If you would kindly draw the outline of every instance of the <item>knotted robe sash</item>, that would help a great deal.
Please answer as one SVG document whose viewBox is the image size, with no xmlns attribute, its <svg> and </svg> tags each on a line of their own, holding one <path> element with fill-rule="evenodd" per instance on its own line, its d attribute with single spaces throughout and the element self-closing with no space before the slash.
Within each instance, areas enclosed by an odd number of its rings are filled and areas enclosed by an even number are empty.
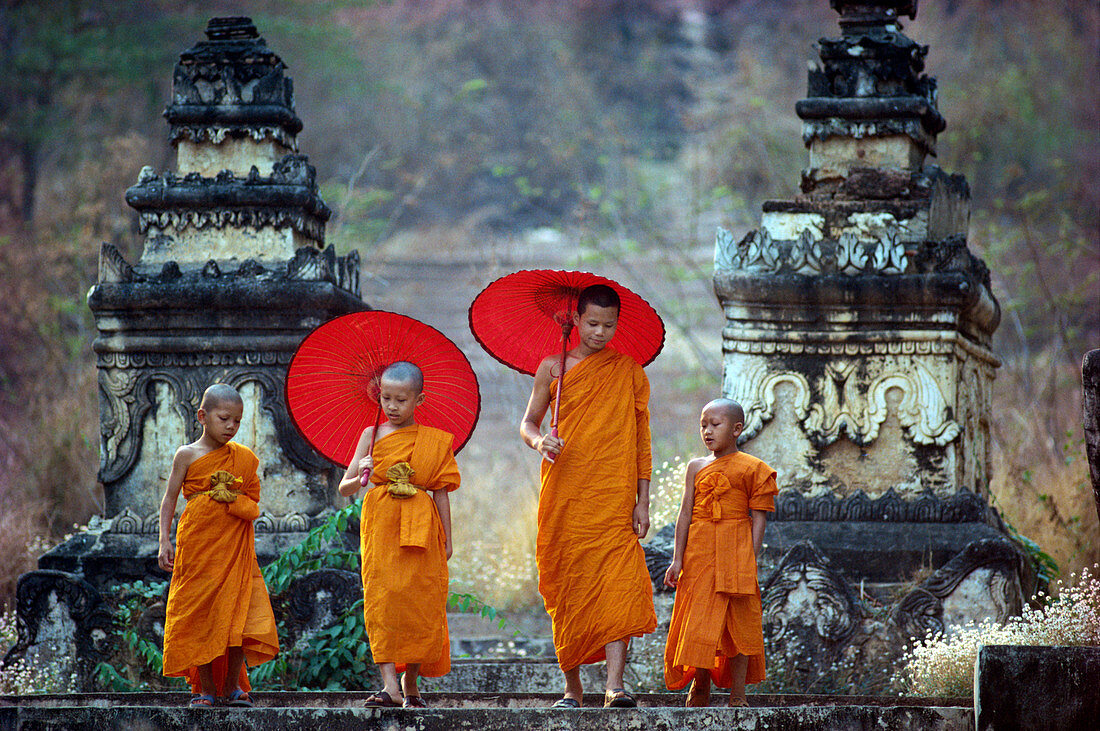
<svg viewBox="0 0 1100 731">
<path fill-rule="evenodd" d="M 734 491 L 728 477 L 720 471 L 703 469 L 696 478 L 694 503 L 691 527 L 692 531 L 713 531 L 713 543 L 715 558 L 715 592 L 729 594 L 754 594 L 757 590 L 755 559 L 752 543 L 752 525 L 749 513 L 748 494 L 743 491 Z"/>
</svg>

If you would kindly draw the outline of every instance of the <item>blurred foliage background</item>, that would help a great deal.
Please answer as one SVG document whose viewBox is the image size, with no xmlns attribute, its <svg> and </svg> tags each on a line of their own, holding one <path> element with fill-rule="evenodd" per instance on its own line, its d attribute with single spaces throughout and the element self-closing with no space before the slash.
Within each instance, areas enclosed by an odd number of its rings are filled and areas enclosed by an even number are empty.
<svg viewBox="0 0 1100 731">
<path fill-rule="evenodd" d="M 132 262 L 141 254 L 135 218 L 122 199 L 143 165 L 169 170 L 174 162 L 161 115 L 170 98 L 171 71 L 178 53 L 199 39 L 209 16 L 248 13 L 294 78 L 302 148 L 318 170 L 324 196 L 337 213 L 328 238 L 341 251 L 358 247 L 369 272 L 373 253 L 385 250 L 432 251 L 428 232 L 449 231 L 447 246 L 492 251 L 538 230 L 555 229 L 594 256 L 625 262 L 636 252 L 662 251 L 662 276 L 677 283 L 679 295 L 656 305 L 680 325 L 698 356 L 684 380 L 711 383 L 721 357 L 690 337 L 693 323 L 717 317 L 709 282 L 714 226 L 725 225 L 738 237 L 757 224 L 762 200 L 793 195 L 807 158 L 793 104 L 805 94 L 806 63 L 817 38 L 838 36 L 836 17 L 824 0 L 472 0 L 181 2 L 162 0 L 4 0 L 0 7 L 0 582 L 0 604 L 40 553 L 98 510 L 102 496 L 96 483 L 98 426 L 92 319 L 84 299 L 96 276 L 99 244 L 109 240 Z M 1079 363 L 1084 351 L 1100 346 L 1100 10 L 1094 1 L 1008 3 L 995 0 L 924 2 L 905 33 L 930 48 L 927 72 L 939 79 L 940 107 L 948 122 L 936 164 L 967 176 L 974 196 L 969 245 L 989 264 L 1004 315 L 994 346 L 1003 363 L 994 388 L 995 502 L 1009 521 L 1052 555 L 1066 572 L 1100 559 L 1097 522 L 1082 445 Z M 667 397 L 697 399 L 690 383 Z M 657 448 L 666 457 L 687 440 Z"/>
</svg>

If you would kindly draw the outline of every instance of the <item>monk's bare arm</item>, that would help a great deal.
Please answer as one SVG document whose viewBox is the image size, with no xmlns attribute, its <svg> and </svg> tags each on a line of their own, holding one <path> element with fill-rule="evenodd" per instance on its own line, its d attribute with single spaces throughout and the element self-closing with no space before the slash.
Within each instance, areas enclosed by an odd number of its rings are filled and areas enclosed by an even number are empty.
<svg viewBox="0 0 1100 731">
<path fill-rule="evenodd" d="M 758 559 L 762 548 L 767 516 L 766 511 L 754 510 L 750 510 L 752 523 L 752 537 L 754 550 L 754 554 Z"/>
<path fill-rule="evenodd" d="M 649 514 L 649 507 L 650 479 L 639 479 L 638 482 L 636 503 L 632 517 L 632 526 L 635 533 L 639 538 L 644 538 L 648 531 L 650 523 Z"/>
<path fill-rule="evenodd" d="M 445 489 L 437 489 L 430 492 L 435 503 L 441 521 L 444 529 L 445 537 L 446 555 L 448 559 L 452 556 L 453 547 L 451 533 L 451 522 L 449 498 L 449 492 Z"/>
<path fill-rule="evenodd" d="M 171 542 L 170 535 L 171 526 L 175 515 L 177 501 L 181 490 L 183 481 L 188 467 L 194 459 L 192 451 L 187 445 L 178 449 L 174 456 L 164 495 L 159 509 L 159 539 L 158 562 L 159 567 L 168 572 L 172 572 L 174 567 L 174 548 Z"/>
<path fill-rule="evenodd" d="M 672 563 L 666 572 L 664 583 L 666 586 L 673 587 L 677 586 L 680 574 L 683 568 L 683 558 L 691 520 L 694 501 L 694 483 L 695 477 L 702 464 L 703 460 L 697 459 L 689 462 L 686 472 L 684 491 L 680 509 L 675 526 L 674 543 Z"/>
<path fill-rule="evenodd" d="M 521 436 L 525 444 L 538 452 L 546 459 L 552 462 L 551 454 L 559 454 L 564 443 L 559 439 L 549 435 L 542 435 L 541 425 L 550 404 L 550 388 L 554 358 L 548 357 L 541 363 L 536 372 L 531 395 L 520 428 Z"/>
<path fill-rule="evenodd" d="M 373 431 L 373 427 L 368 427 L 362 433 L 354 455 L 338 487 L 339 494 L 345 497 L 352 497 L 362 488 L 361 479 L 363 473 L 372 468 L 372 458 L 368 455 Z"/>
</svg>

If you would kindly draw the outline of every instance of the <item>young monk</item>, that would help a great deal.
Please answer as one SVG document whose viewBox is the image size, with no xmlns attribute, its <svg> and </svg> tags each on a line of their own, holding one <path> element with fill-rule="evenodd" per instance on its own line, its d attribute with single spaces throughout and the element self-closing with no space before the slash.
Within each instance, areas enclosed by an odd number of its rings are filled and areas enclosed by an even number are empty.
<svg viewBox="0 0 1100 731">
<path fill-rule="evenodd" d="M 664 658 L 666 686 L 676 691 L 691 683 L 686 706 L 708 706 L 712 682 L 730 690 L 728 706 L 747 706 L 744 684 L 761 682 L 765 677 L 761 601 L 757 578 L 756 557 L 761 549 L 767 512 L 773 512 L 777 473 L 761 460 L 739 451 L 737 442 L 745 424 L 742 406 L 723 397 L 706 404 L 701 415 L 701 436 L 711 456 L 690 461 L 687 469 L 683 499 L 676 525 L 673 558 L 664 578 L 665 585 L 677 589 Z"/>
<path fill-rule="evenodd" d="M 525 443 L 542 455 L 536 553 L 540 592 L 550 616 L 557 659 L 566 679 L 564 696 L 552 705 L 561 708 L 579 708 L 584 700 L 579 666 L 606 659 L 605 707 L 635 707 L 637 702 L 622 686 L 628 640 L 652 632 L 656 626 L 652 589 L 639 539 L 648 533 L 651 465 L 648 401 L 649 385 L 643 369 L 632 358 L 605 347 L 615 334 L 621 301 L 613 288 L 598 284 L 581 291 L 573 321 L 579 333 L 579 345 L 567 353 L 564 374 L 559 373 L 560 356 L 550 355 L 538 367 L 520 433 Z M 541 434 L 541 423 L 555 396 L 554 381 L 564 376 L 557 437 Z"/>
<path fill-rule="evenodd" d="M 240 427 L 244 403 L 236 390 L 226 384 L 215 384 L 206 389 L 196 416 L 204 431 L 197 441 L 180 447 L 175 453 L 159 515 L 159 566 L 172 574 L 167 604 L 164 634 L 163 675 L 186 677 L 193 690 L 190 706 L 211 707 L 222 696 L 230 706 L 248 707 L 253 706 L 245 661 L 254 666 L 272 659 L 279 650 L 276 626 L 268 594 L 256 559 L 253 522 L 259 515 L 260 484 L 257 475 L 258 459 L 250 449 L 230 441 Z M 187 501 L 177 529 L 175 550 L 169 536 L 180 491 Z"/>
<path fill-rule="evenodd" d="M 385 687 L 367 698 L 367 707 L 427 708 L 416 683 L 418 676 L 439 677 L 450 671 L 450 649 L 446 610 L 449 580 L 447 562 L 452 553 L 449 493 L 459 488 L 460 478 L 452 449 L 453 436 L 445 431 L 415 423 L 415 408 L 425 401 L 422 372 L 414 364 L 401 361 L 388 366 L 380 378 L 380 402 L 386 419 L 372 436 L 373 426 L 364 430 L 354 456 L 339 486 L 340 495 L 352 496 L 361 489 L 363 474 L 369 474 L 370 485 L 364 497 L 360 521 L 365 630 Z"/>
</svg>

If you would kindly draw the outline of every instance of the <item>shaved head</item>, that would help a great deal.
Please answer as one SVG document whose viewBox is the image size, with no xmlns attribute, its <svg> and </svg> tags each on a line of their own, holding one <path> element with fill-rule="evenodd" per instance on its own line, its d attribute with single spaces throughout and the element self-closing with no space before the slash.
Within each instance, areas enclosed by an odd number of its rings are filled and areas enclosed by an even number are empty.
<svg viewBox="0 0 1100 731">
<path fill-rule="evenodd" d="M 585 315 L 585 310 L 589 304 L 599 307 L 612 307 L 617 311 L 621 310 L 621 303 L 619 295 L 612 287 L 602 284 L 595 284 L 587 287 L 579 293 L 577 305 L 577 314 Z"/>
<path fill-rule="evenodd" d="M 243 405 L 243 400 L 239 393 L 232 387 L 227 384 L 220 383 L 209 386 L 204 393 L 200 405 L 200 409 L 209 410 L 224 404 Z"/>
<path fill-rule="evenodd" d="M 722 397 L 714 400 L 705 405 L 703 412 L 713 409 L 724 413 L 732 423 L 744 423 L 744 411 L 741 405 L 734 400 Z"/>
<path fill-rule="evenodd" d="M 381 375 L 381 379 L 409 385 L 417 394 L 423 392 L 424 381 L 421 369 L 413 363 L 406 361 L 397 361 L 386 368 Z"/>
</svg>

